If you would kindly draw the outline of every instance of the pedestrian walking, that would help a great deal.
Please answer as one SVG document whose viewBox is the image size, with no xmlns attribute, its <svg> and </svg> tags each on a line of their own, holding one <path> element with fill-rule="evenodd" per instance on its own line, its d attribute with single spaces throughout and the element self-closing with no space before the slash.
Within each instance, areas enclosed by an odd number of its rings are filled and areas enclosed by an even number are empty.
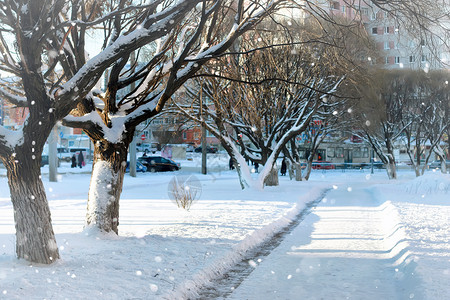
<svg viewBox="0 0 450 300">
<path fill-rule="evenodd" d="M 82 151 L 80 150 L 78 157 L 78 164 L 79 168 L 83 168 L 81 167 L 85 165 L 84 161 L 84 157 Z"/>
<path fill-rule="evenodd" d="M 284 157 L 281 164 L 281 176 L 285 176 L 286 175 L 287 167 L 286 160 Z"/>
<path fill-rule="evenodd" d="M 258 173 L 259 164 L 256 162 L 254 164 L 255 172 Z"/>
<path fill-rule="evenodd" d="M 229 170 L 233 170 L 234 168 L 234 166 L 232 157 L 230 157 L 229 162 Z"/>
<path fill-rule="evenodd" d="M 71 168 L 76 168 L 77 164 L 77 159 L 75 154 L 74 153 L 71 159 Z"/>
</svg>

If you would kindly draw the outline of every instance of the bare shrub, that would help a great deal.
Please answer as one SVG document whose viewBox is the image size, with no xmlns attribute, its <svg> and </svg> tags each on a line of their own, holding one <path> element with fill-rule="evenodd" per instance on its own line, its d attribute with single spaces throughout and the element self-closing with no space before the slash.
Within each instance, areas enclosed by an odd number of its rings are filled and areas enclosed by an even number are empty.
<svg viewBox="0 0 450 300">
<path fill-rule="evenodd" d="M 199 180 L 193 175 L 188 176 L 174 176 L 169 183 L 168 188 L 168 194 L 170 199 L 179 207 L 189 211 L 193 203 L 200 198 L 201 193 L 202 189 Z"/>
</svg>

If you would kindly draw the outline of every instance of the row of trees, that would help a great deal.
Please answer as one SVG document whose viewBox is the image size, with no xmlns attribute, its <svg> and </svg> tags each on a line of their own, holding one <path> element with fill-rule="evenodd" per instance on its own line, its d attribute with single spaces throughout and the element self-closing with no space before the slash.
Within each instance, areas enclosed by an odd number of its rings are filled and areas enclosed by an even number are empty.
<svg viewBox="0 0 450 300">
<path fill-rule="evenodd" d="M 262 189 L 264 185 L 278 185 L 276 159 L 283 153 L 289 160 L 298 180 L 302 180 L 301 163 L 295 143 L 295 139 L 299 134 L 315 132 L 308 162 L 308 178 L 314 155 L 320 143 L 326 135 L 349 124 L 341 119 L 357 99 L 354 94 L 355 86 L 368 80 L 365 74 L 370 66 L 367 57 L 375 56 L 375 50 L 364 30 L 357 26 L 335 27 L 324 28 L 317 20 L 310 20 L 302 24 L 290 24 L 290 31 L 284 31 L 270 22 L 265 22 L 254 34 L 239 42 L 240 55 L 232 58 L 226 57 L 205 66 L 203 73 L 186 84 L 182 93 L 175 97 L 171 109 L 206 127 L 221 143 L 234 162 L 242 188 L 255 187 Z M 263 166 L 256 180 L 252 180 L 251 171 L 246 160 Z M 313 131 L 310 124 L 324 124 Z M 345 25 L 345 20 L 340 20 L 341 26 Z"/>
<path fill-rule="evenodd" d="M 239 44 L 243 52 L 238 59 L 217 61 L 207 69 L 201 78 L 187 85 L 185 93 L 175 100 L 176 111 L 204 126 L 219 139 L 222 145 L 235 162 L 242 188 L 277 184 L 275 160 L 282 152 L 296 171 L 296 179 L 301 181 L 300 160 L 294 138 L 302 132 L 308 137 L 308 149 L 306 180 L 310 174 L 313 159 L 321 143 L 330 134 L 337 131 L 358 135 L 369 144 L 386 167 L 388 176 L 393 179 L 397 177 L 394 148 L 404 147 L 417 176 L 423 174 L 434 152 L 442 162 L 441 172 L 446 173 L 445 161 L 447 156 L 443 142 L 449 131 L 448 73 L 444 71 L 404 70 L 390 71 L 374 66 L 368 66 L 364 62 L 369 57 L 375 60 L 376 56 L 369 40 L 360 32 L 352 32 L 349 27 L 344 28 L 346 35 L 339 36 L 340 31 L 333 27 L 332 40 L 319 36 L 313 26 L 318 24 L 313 22 L 299 27 L 295 31 L 303 34 L 295 40 L 302 44 L 285 48 L 272 48 L 249 53 L 248 49 L 260 49 L 275 44 L 261 34 Z M 244 162 L 249 160 L 264 166 L 255 183 L 251 180 L 249 167 Z M 269 36 L 282 40 L 280 32 L 270 32 Z M 270 25 L 264 24 L 265 32 L 269 32 Z M 283 40 L 287 43 L 291 35 Z M 350 44 L 352 49 L 344 48 Z M 346 49 L 342 53 L 337 49 Z"/>
<path fill-rule="evenodd" d="M 416 71 L 408 70 L 391 71 L 379 70 L 373 76 L 372 84 L 364 90 L 364 99 L 358 107 L 360 114 L 360 136 L 370 144 L 383 163 L 387 165 L 388 174 L 389 178 L 397 178 L 394 154 L 394 147 L 401 145 L 406 151 L 417 176 L 423 174 L 433 153 L 437 155 L 441 161 L 441 171 L 446 174 L 446 158 L 447 154 L 444 150 L 445 146 L 449 150 L 448 139 L 450 128 L 450 98 L 449 75 L 447 71 L 432 71 L 427 73 L 421 70 Z M 447 139 L 447 146 L 443 145 L 445 135 Z"/>
</svg>

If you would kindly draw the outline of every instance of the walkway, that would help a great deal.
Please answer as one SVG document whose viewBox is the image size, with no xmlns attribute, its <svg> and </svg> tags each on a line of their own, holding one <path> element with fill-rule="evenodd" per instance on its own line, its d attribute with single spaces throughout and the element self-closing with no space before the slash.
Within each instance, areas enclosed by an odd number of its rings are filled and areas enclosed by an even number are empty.
<svg viewBox="0 0 450 300">
<path fill-rule="evenodd" d="M 380 200 L 372 189 L 362 186 L 356 187 L 341 186 L 329 192 L 327 196 L 283 242 L 266 257 L 262 257 L 260 263 L 256 263 L 254 271 L 237 287 L 230 287 L 233 291 L 226 299 L 401 299 L 422 299 L 420 292 L 415 289 L 420 281 L 411 270 L 404 270 L 405 266 L 409 268 L 414 266 L 403 263 L 409 254 L 403 229 L 399 223 L 397 213 L 392 204 Z"/>
</svg>

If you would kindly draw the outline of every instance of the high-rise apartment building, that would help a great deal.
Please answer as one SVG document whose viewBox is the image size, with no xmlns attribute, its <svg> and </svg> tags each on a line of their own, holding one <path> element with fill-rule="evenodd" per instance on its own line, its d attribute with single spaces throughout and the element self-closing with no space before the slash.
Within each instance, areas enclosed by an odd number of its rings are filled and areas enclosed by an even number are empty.
<svg viewBox="0 0 450 300">
<path fill-rule="evenodd" d="M 378 7 L 369 0 L 312 0 L 310 5 L 306 5 L 306 2 L 298 2 L 303 4 L 304 9 L 294 9 L 284 14 L 289 17 L 298 18 L 300 17 L 307 18 L 308 14 L 320 14 L 331 17 L 341 17 L 363 23 L 368 34 L 372 37 L 380 51 L 381 63 L 388 69 L 406 68 L 413 69 L 421 69 L 425 70 L 447 68 L 447 64 L 450 63 L 450 54 L 446 48 L 443 41 L 438 37 L 443 36 L 439 34 L 440 28 L 436 27 L 427 32 L 420 30 L 411 23 L 401 11 L 392 11 L 389 6 L 383 7 Z"/>
</svg>

